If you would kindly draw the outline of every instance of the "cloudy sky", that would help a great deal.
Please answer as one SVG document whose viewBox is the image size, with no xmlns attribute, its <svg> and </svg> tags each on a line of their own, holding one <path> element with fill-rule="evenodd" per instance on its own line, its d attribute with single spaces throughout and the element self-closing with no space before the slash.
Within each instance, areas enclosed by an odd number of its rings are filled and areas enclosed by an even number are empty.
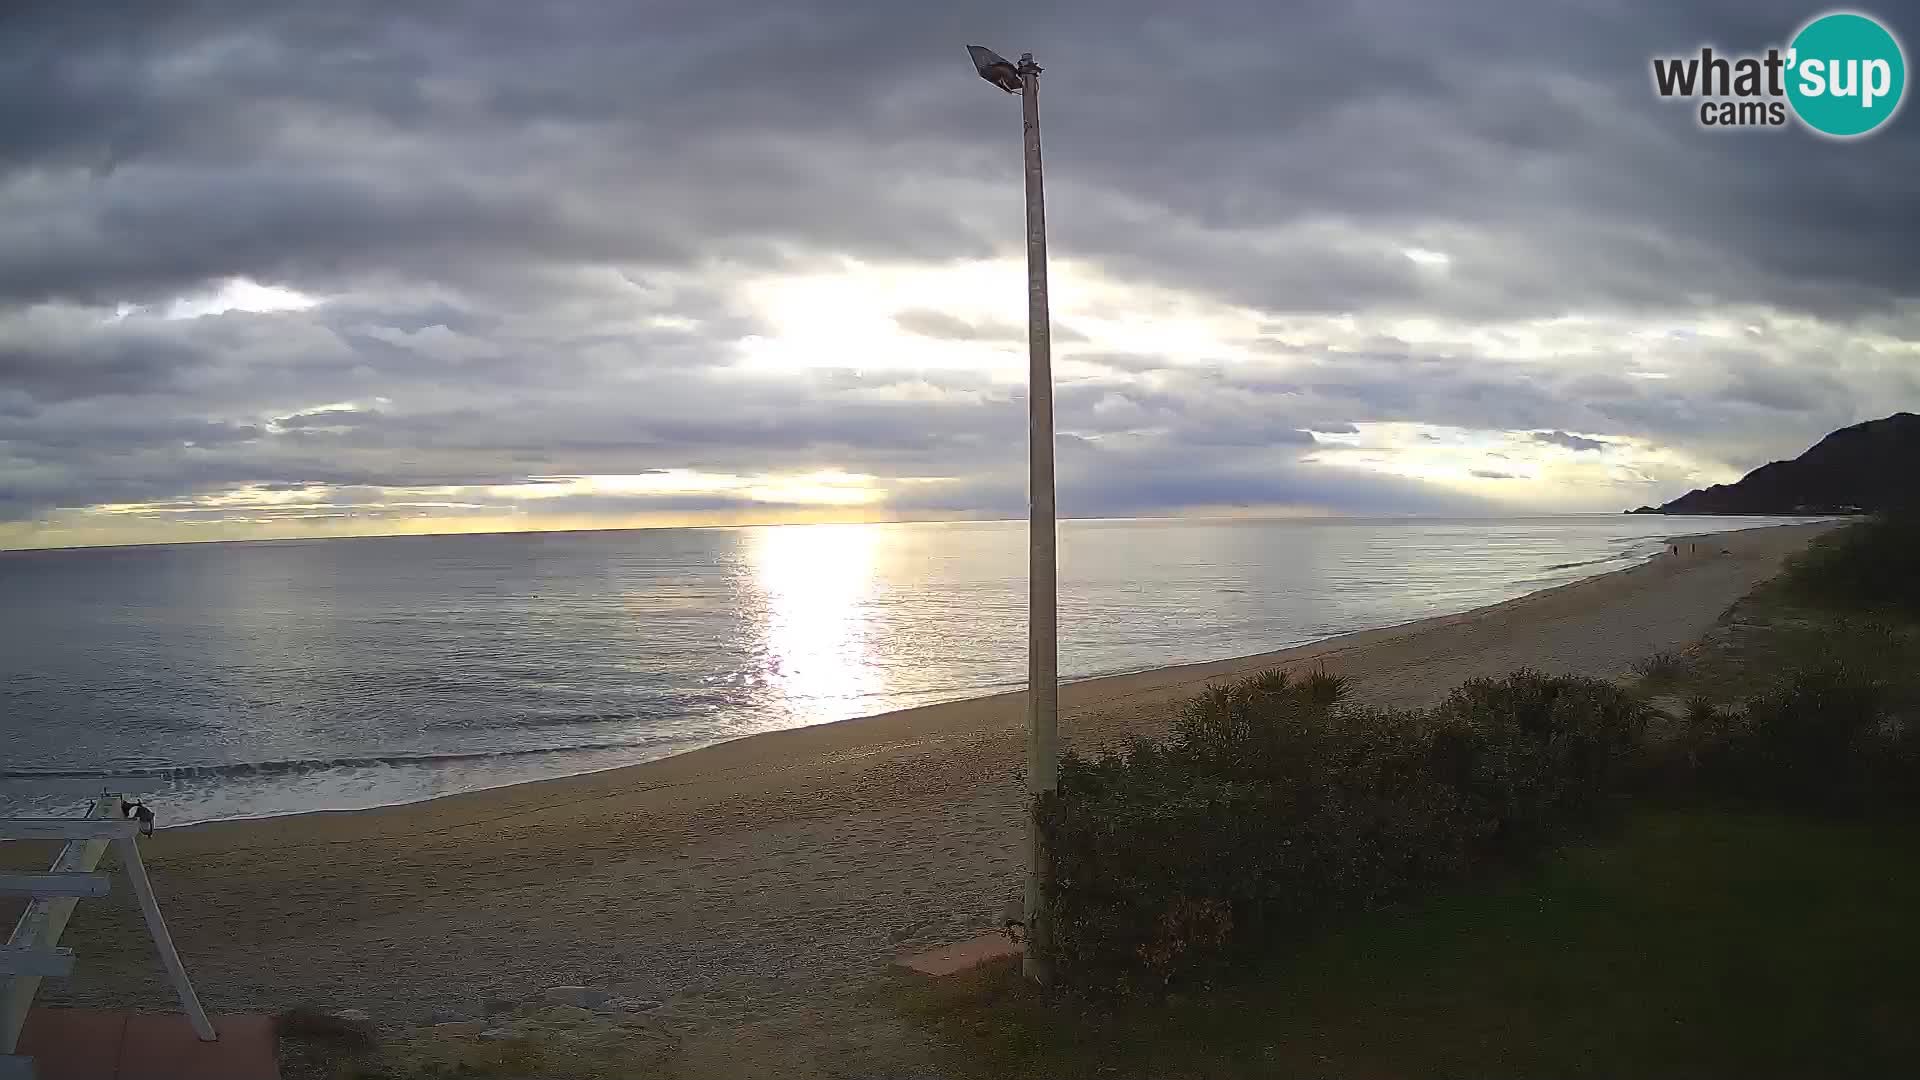
<svg viewBox="0 0 1920 1080">
<path fill-rule="evenodd" d="M 1653 97 L 1651 56 L 1782 44 L 1818 7 L 1767 0 L 1462 3 L 922 3 L 810 0 L 769 3 L 13 3 L 0 14 L 0 546 L 419 531 L 1016 515 L 1024 508 L 1024 294 L 1019 102 L 975 79 L 962 47 L 976 42 L 1041 60 L 1053 273 L 1061 510 L 1079 516 L 1197 512 L 1395 514 L 1615 511 L 1737 476 L 1848 423 L 1920 405 L 1920 132 L 1911 109 L 1869 140 L 1829 142 L 1800 129 L 1705 132 L 1690 106 Z"/>
</svg>

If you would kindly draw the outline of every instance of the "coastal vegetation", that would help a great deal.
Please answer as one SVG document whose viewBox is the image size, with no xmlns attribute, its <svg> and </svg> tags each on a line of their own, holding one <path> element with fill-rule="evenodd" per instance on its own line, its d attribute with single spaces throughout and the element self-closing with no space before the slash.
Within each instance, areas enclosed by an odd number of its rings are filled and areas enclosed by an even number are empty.
<svg viewBox="0 0 1920 1080">
<path fill-rule="evenodd" d="M 1420 1077 L 1890 1077 L 1908 1075 L 1920 1052 L 1912 971 L 1920 970 L 1920 861 L 1920 830 L 1909 821 L 1816 818 L 1761 809 L 1649 800 L 1612 829 L 1544 857 L 1538 865 L 1455 883 L 1380 909 L 1334 920 L 1263 950 L 1241 978 L 1157 997 L 1095 1002 L 1036 989 L 1008 965 L 982 969 L 954 983 L 900 987 L 905 1011 L 945 1048 L 945 1077 L 1119 1078 Z"/>
<path fill-rule="evenodd" d="M 1920 927 L 1910 917 L 1920 893 L 1920 658 L 1920 536 L 1910 515 L 1864 521 L 1823 538 L 1740 604 L 1695 648 L 1650 656 L 1613 682 L 1518 673 L 1465 683 L 1430 711 L 1384 711 L 1349 706 L 1341 679 L 1263 674 L 1208 691 L 1188 703 L 1167 737 L 1097 759 L 1068 759 L 1046 813 L 1055 852 L 1056 988 L 1039 992 L 1007 967 L 979 971 L 968 983 L 909 995 L 922 1020 L 985 1076 L 1500 1075 L 1888 1075 L 1920 1053 L 1920 1034 L 1899 1019 L 1920 1005 L 1906 976 L 1920 960 Z"/>
<path fill-rule="evenodd" d="M 1920 620 L 1920 505 L 1849 527 L 1817 541 L 1795 559 L 1781 581 L 1785 600 L 1804 608 L 1844 614 L 1868 614 Z"/>
<path fill-rule="evenodd" d="M 1061 981 L 1084 990 L 1130 996 L 1207 983 L 1263 945 L 1343 912 L 1373 908 L 1427 884 L 1455 879 L 1491 862 L 1524 858 L 1601 813 L 1635 767 L 1649 708 L 1627 691 L 1599 680 L 1550 677 L 1528 672 L 1464 683 L 1435 710 L 1404 712 L 1348 707 L 1344 681 L 1320 674 L 1294 680 L 1277 671 L 1209 689 L 1188 703 L 1166 742 L 1141 741 L 1125 752 L 1091 761 L 1070 755 L 1062 764 L 1058 794 L 1045 805 L 1055 873 L 1049 899 L 1056 933 L 1054 960 Z"/>
</svg>

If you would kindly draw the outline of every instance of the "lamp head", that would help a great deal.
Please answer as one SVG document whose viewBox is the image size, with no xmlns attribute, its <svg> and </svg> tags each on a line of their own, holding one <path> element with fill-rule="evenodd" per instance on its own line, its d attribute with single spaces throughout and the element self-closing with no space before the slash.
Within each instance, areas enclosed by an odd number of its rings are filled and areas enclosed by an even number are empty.
<svg viewBox="0 0 1920 1080">
<path fill-rule="evenodd" d="M 982 78 L 1009 93 L 1020 93 L 1023 88 L 1022 76 L 1015 64 L 991 50 L 981 46 L 969 45 L 968 50 L 978 73 Z"/>
</svg>

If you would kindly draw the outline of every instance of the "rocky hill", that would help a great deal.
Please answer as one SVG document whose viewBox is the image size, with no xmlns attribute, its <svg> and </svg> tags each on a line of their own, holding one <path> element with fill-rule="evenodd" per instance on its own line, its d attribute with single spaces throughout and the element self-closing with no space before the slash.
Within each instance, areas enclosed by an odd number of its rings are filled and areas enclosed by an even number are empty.
<svg viewBox="0 0 1920 1080">
<path fill-rule="evenodd" d="M 1836 430 L 1796 459 L 1764 464 L 1736 483 L 1695 490 L 1661 506 L 1640 508 L 1630 513 L 1699 514 L 1831 514 L 1881 511 L 1920 502 L 1920 415 L 1904 412 Z"/>
</svg>

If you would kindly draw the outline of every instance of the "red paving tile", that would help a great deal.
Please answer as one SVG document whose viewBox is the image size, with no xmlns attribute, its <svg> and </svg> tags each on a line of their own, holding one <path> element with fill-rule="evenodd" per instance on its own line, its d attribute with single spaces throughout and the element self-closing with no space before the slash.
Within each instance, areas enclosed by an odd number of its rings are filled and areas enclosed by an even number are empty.
<svg viewBox="0 0 1920 1080">
<path fill-rule="evenodd" d="M 931 976 L 941 977 L 972 969 L 993 960 L 1019 955 L 1022 949 L 1005 934 L 991 933 L 968 941 L 897 959 L 895 963 L 899 966 Z"/>
<path fill-rule="evenodd" d="M 208 1044 L 199 1041 L 184 1017 L 177 1014 L 147 1014 L 113 1011 L 38 1008 L 31 1012 L 21 1034 L 19 1052 L 34 1058 L 39 1080 L 279 1080 L 276 1031 L 272 1018 L 260 1015 L 218 1015 L 211 1018 L 220 1040 Z"/>
<path fill-rule="evenodd" d="M 19 1040 L 17 1052 L 35 1059 L 35 1069 L 39 1080 L 109 1080 L 117 1076 L 119 1054 L 129 1013 L 36 1008 L 30 1011 Z"/>
</svg>

